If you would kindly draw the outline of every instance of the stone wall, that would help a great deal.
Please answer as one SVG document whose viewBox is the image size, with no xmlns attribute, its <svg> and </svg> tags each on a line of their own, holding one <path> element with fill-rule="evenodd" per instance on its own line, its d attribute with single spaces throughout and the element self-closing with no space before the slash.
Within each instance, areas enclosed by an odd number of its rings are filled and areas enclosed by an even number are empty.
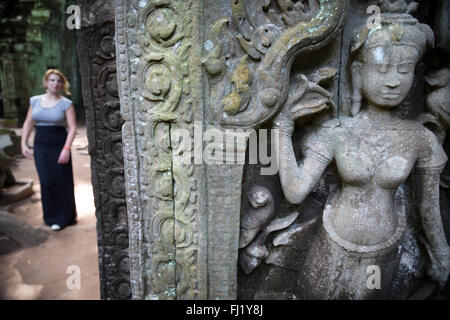
<svg viewBox="0 0 450 320">
<path fill-rule="evenodd" d="M 336 162 L 331 163 L 305 200 L 297 206 L 287 199 L 278 174 L 261 174 L 266 164 L 251 165 L 220 159 L 225 149 L 223 142 L 215 144 L 212 159 L 197 159 L 199 153 L 204 155 L 205 134 L 221 137 L 231 130 L 270 129 L 284 119 L 278 115 L 284 104 L 305 107 L 296 111 L 306 116 L 299 121 L 292 138 L 297 160 L 302 158 L 301 147 L 306 136 L 322 127 L 332 127 L 349 117 L 355 98 L 353 90 L 359 83 L 352 82 L 350 48 L 355 27 L 365 24 L 369 16 L 366 9 L 378 1 L 235 1 L 118 0 L 114 4 L 114 20 L 110 6 L 91 1 L 80 37 L 79 53 L 82 70 L 85 102 L 89 107 L 89 135 L 98 221 L 102 290 L 103 298 L 127 297 L 114 292 L 130 290 L 133 299 L 296 299 L 297 282 L 308 262 L 322 258 L 309 249 L 316 243 L 320 252 L 328 252 L 318 266 L 334 265 L 337 270 L 350 270 L 359 264 L 354 258 L 347 258 L 338 245 L 327 247 L 326 237 L 317 242 L 326 200 L 339 187 L 340 179 Z M 417 240 L 422 233 L 418 215 L 413 173 L 392 194 L 392 201 L 407 214 L 407 220 L 398 222 L 404 232 L 397 251 L 389 247 L 399 260 L 390 259 L 385 264 L 394 263 L 394 280 L 382 289 L 384 299 L 428 298 L 436 287 L 426 274 L 427 265 L 426 248 Z M 383 4 L 388 13 L 412 13 L 420 22 L 430 25 L 438 36 L 438 47 L 431 51 L 417 64 L 412 89 L 396 114 L 400 119 L 427 125 L 440 138 L 443 130 L 442 119 L 430 118 L 434 106 L 427 101 L 427 91 L 446 86 L 427 74 L 444 68 L 448 53 L 445 40 L 446 20 L 438 11 L 447 1 L 419 1 L 418 5 L 399 0 Z M 448 240 L 448 164 L 441 178 L 441 215 Z M 121 137 L 116 133 L 122 122 L 118 120 L 118 100 L 106 73 L 112 76 L 116 57 L 118 92 L 123 124 Z M 337 282 L 332 286 L 348 298 L 365 297 L 365 289 L 353 291 Z M 110 55 L 112 21 L 115 26 L 116 56 Z M 123 144 L 123 163 L 115 160 L 120 158 L 104 139 L 117 147 Z M 245 153 L 247 145 L 232 144 L 235 155 Z M 406 153 L 412 159 L 411 150 L 424 141 L 415 139 Z M 309 181 L 293 181 L 294 189 L 302 189 Z M 319 285 L 306 288 L 305 297 L 320 289 Z M 345 276 L 337 271 L 332 275 L 346 282 Z M 113 284 L 113 279 L 120 279 L 121 291 Z M 448 155 L 448 140 L 440 139 Z M 110 208 L 120 202 L 120 214 Z M 278 127 L 290 135 L 293 128 Z M 353 207 L 364 206 L 351 198 Z M 122 242 L 128 229 L 129 243 Z M 114 231 L 121 235 L 109 242 Z M 273 139 L 266 144 L 274 151 Z M 201 146 L 192 142 L 200 136 Z M 117 123 L 111 128 L 111 114 Z M 357 246 L 358 254 L 368 252 Z M 356 277 L 366 277 L 364 269 Z M 425 202 L 436 199 L 434 193 Z M 327 161 L 319 155 L 318 162 Z M 179 133 L 185 133 L 181 143 Z M 291 148 L 286 144 L 281 151 Z M 329 280 L 326 276 L 316 280 Z"/>
</svg>

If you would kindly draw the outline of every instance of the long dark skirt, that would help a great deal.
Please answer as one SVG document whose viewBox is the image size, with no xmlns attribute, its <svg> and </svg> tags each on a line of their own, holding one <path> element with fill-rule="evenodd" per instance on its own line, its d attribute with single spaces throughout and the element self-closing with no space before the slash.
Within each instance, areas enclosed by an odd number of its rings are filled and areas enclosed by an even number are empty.
<svg viewBox="0 0 450 320">
<path fill-rule="evenodd" d="M 67 135 L 66 127 L 58 126 L 36 126 L 36 130 L 34 142 L 34 158 L 41 186 L 41 198 L 43 210 L 43 217 L 46 224 L 49 225 L 57 224 L 62 228 L 68 225 L 75 224 L 77 219 L 76 207 L 75 203 L 72 164 L 71 157 L 68 163 L 64 164 L 58 164 L 58 158 L 64 146 Z"/>
</svg>

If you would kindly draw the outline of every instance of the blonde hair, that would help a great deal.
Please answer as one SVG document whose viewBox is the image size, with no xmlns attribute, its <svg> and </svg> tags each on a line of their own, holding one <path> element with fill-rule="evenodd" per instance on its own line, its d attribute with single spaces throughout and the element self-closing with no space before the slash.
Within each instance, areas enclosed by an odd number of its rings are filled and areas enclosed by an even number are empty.
<svg viewBox="0 0 450 320">
<path fill-rule="evenodd" d="M 62 72 L 57 69 L 48 69 L 45 73 L 42 80 L 44 86 L 45 88 L 45 82 L 49 80 L 48 79 L 51 74 L 55 74 L 59 76 L 61 79 L 63 83 L 63 90 L 67 95 L 71 95 L 70 91 L 69 90 L 70 85 L 67 79 Z"/>
</svg>

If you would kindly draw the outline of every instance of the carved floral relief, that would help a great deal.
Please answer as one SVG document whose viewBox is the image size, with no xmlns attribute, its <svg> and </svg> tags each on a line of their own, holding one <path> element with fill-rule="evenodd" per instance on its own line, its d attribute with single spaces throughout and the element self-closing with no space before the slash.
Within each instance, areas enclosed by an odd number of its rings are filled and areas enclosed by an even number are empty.
<svg viewBox="0 0 450 320">
<path fill-rule="evenodd" d="M 369 265 L 380 265 L 387 273 L 382 287 L 390 288 L 406 255 L 403 246 L 417 247 L 407 219 L 413 206 L 407 183 L 414 177 L 417 186 L 415 198 L 425 233 L 429 263 L 428 275 L 441 285 L 447 271 L 448 247 L 444 246 L 442 226 L 436 219 L 439 213 L 435 191 L 446 156 L 438 142 L 446 125 L 445 107 L 436 103 L 432 93 L 428 100 L 428 116 L 421 121 L 436 129 L 437 138 L 417 120 L 397 119 L 388 110 L 398 108 L 410 92 L 417 63 L 433 43 L 432 30 L 410 15 L 418 5 L 401 0 L 380 2 L 381 26 L 372 31 L 364 27 L 357 31 L 350 47 L 335 53 L 349 59 L 350 105 L 338 106 L 328 84 L 334 81 L 345 87 L 339 63 L 291 75 L 293 64 L 307 54 L 323 48 L 342 36 L 349 1 L 333 0 L 232 0 L 221 3 L 165 0 L 132 1 L 120 0 L 116 2 L 116 42 L 121 114 L 125 122 L 122 129 L 128 217 L 130 232 L 131 280 L 133 297 L 137 299 L 175 299 L 234 298 L 238 287 L 235 260 L 246 275 L 264 274 L 265 281 L 250 285 L 259 286 L 250 298 L 372 298 L 371 292 L 359 286 Z M 218 129 L 271 127 L 279 131 L 280 165 L 277 181 L 271 189 L 259 183 L 246 188 L 241 200 L 243 166 L 194 165 L 177 162 L 175 129 L 187 129 L 193 139 L 192 125 L 195 120 Z M 299 222 L 307 210 L 302 206 L 311 193 L 319 193 L 325 206 L 316 205 L 319 216 Z M 428 84 L 438 88 L 434 94 L 442 94 L 446 85 L 444 73 L 427 77 Z M 117 117 L 105 109 L 108 126 L 115 129 Z M 286 291 L 277 291 L 282 285 L 273 281 L 286 275 Z M 340 174 L 332 182 L 327 175 L 331 168 Z M 103 76 L 106 87 L 112 89 L 112 76 Z M 307 120 L 319 115 L 326 115 L 312 126 Z M 206 3 L 224 11 L 209 12 Z M 280 195 L 289 206 L 278 207 Z M 121 159 L 116 153 L 111 162 Z M 339 113 L 349 109 L 349 116 Z M 225 221 L 231 225 L 217 226 Z"/>
</svg>

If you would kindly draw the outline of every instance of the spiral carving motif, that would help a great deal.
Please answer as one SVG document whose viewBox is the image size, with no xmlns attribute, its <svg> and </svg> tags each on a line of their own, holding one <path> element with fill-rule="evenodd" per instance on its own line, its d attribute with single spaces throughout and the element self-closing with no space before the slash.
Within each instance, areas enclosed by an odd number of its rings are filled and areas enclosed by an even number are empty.
<svg viewBox="0 0 450 320">
<path fill-rule="evenodd" d="M 173 122 L 191 119 L 190 79 L 188 59 L 190 53 L 191 1 L 171 1 L 167 0 L 135 1 L 120 0 L 115 2 L 116 15 L 118 64 L 120 72 L 119 85 L 121 100 L 121 112 L 124 119 L 123 142 L 125 157 L 125 173 L 128 185 L 127 192 L 127 207 L 130 227 L 131 275 L 133 298 L 168 299 L 194 297 L 196 272 L 192 256 L 195 255 L 195 209 L 190 207 L 196 204 L 194 190 L 190 185 L 194 185 L 192 170 L 184 171 L 172 163 L 172 152 L 170 134 Z M 116 121 L 114 113 L 105 112 L 104 116 L 111 128 L 115 127 Z M 104 145 L 104 149 L 115 150 L 114 142 Z M 135 35 L 129 37 L 125 30 L 134 29 Z M 110 181 L 117 178 L 116 172 L 111 172 Z M 119 194 L 121 189 L 109 191 L 114 194 Z M 137 19 L 135 14 L 127 13 L 137 11 Z"/>
<path fill-rule="evenodd" d="M 154 41 L 164 47 L 168 47 L 173 45 L 184 37 L 184 27 L 182 23 L 180 23 L 180 18 L 178 12 L 175 7 L 176 4 L 171 1 L 152 1 L 138 13 L 138 25 L 144 25 L 146 34 L 149 34 Z"/>
<path fill-rule="evenodd" d="M 175 109 L 180 101 L 181 95 L 181 88 L 179 83 L 180 73 L 179 67 L 175 61 L 175 59 L 169 54 L 164 55 L 154 54 L 141 61 L 139 67 L 138 71 L 139 90 L 142 96 L 152 102 L 161 102 L 164 104 L 158 108 L 160 112 Z"/>
</svg>

